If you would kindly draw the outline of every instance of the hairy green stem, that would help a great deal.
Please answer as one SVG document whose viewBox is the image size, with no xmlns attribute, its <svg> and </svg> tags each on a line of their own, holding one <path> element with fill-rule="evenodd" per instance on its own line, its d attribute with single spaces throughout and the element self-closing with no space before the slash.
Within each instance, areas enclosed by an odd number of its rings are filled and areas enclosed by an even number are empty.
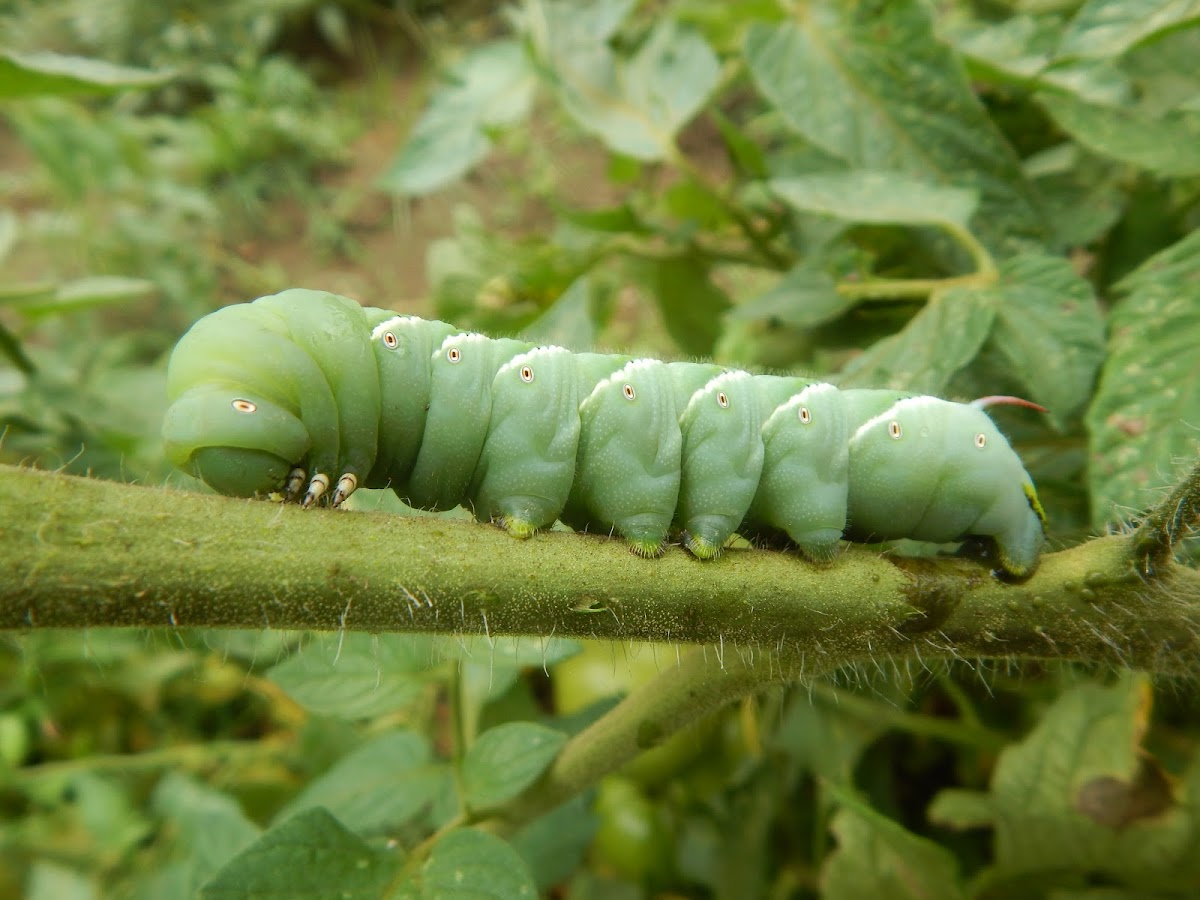
<svg viewBox="0 0 1200 900">
<path fill-rule="evenodd" d="M 816 566 L 785 552 L 734 549 L 705 564 L 674 548 L 657 560 L 637 559 L 617 539 L 552 531 L 521 542 L 494 528 L 472 522 L 365 512 L 336 512 L 133 486 L 0 466 L 0 629 L 186 626 L 573 636 L 707 644 L 727 660 L 734 651 L 805 660 L 809 672 L 865 660 L 993 657 L 1058 658 L 1132 665 L 1159 671 L 1193 671 L 1200 662 L 1200 572 L 1175 566 L 1148 584 L 1134 567 L 1133 541 L 1127 535 L 1102 538 L 1044 557 L 1032 577 L 1015 584 L 996 579 L 977 563 L 956 559 L 904 560 L 852 545 L 826 566 Z"/>
<path fill-rule="evenodd" d="M 490 811 L 484 825 L 504 833 L 547 811 L 697 718 L 767 685 L 813 678 L 846 665 L 981 657 L 1062 659 L 1133 666 L 1166 673 L 1194 673 L 1200 665 L 1200 572 L 1164 562 L 1147 581 L 1136 566 L 1137 537 L 1111 536 L 1043 557 L 1033 576 L 1018 584 L 998 580 L 976 563 L 956 559 L 906 560 L 851 546 L 827 566 L 814 566 L 788 553 L 737 549 L 704 564 L 675 548 L 656 561 L 633 557 L 617 539 L 553 532 L 522 542 L 486 525 L 437 518 L 325 511 L 126 485 L 0 466 L 0 629 L 207 626 L 578 636 L 701 644 L 572 740 L 540 781 L 502 809 Z M 942 730 L 898 713 L 889 720 L 941 738 L 989 745 L 993 735 L 966 722 Z M 1195 475 L 1180 495 L 1194 497 Z M 1181 522 L 1159 509 L 1152 517 Z"/>
<path fill-rule="evenodd" d="M 665 668 L 655 679 L 631 693 L 622 703 L 567 742 L 544 776 L 516 800 L 478 822 L 480 826 L 504 835 L 549 811 L 595 784 L 598 780 L 702 716 L 766 686 L 824 674 L 798 658 L 782 659 L 770 653 L 745 653 L 730 648 L 719 656 L 714 650 L 694 649 L 680 658 L 678 666 Z"/>
<path fill-rule="evenodd" d="M 1197 463 L 1185 479 L 1181 481 L 1165 500 L 1151 510 L 1141 523 L 1133 537 L 1135 564 L 1139 571 L 1150 577 L 1154 576 L 1171 562 L 1174 547 L 1200 522 L 1200 463 Z"/>
</svg>

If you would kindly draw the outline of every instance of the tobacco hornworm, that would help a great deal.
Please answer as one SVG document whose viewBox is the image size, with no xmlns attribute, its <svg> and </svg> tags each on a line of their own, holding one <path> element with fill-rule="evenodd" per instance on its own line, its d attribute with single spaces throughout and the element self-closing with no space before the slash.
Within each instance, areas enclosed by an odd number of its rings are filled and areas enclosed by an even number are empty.
<svg viewBox="0 0 1200 900">
<path fill-rule="evenodd" d="M 865 542 L 901 538 L 940 542 L 975 538 L 991 544 L 1002 570 L 1020 576 L 1032 570 L 1044 540 L 1044 518 L 1032 481 L 1008 443 L 980 406 L 884 390 L 845 390 L 792 377 L 750 374 L 715 365 L 586 353 L 461 332 L 448 324 L 366 307 L 331 293 L 295 289 L 216 311 L 197 322 L 180 341 L 170 359 L 164 440 L 169 460 L 226 495 L 251 496 L 280 491 L 307 506 L 323 498 L 336 507 L 358 487 L 390 487 L 411 506 L 432 510 L 467 505 L 478 519 L 495 521 L 520 538 L 560 520 L 576 529 L 616 530 L 640 556 L 657 556 L 671 533 L 697 558 L 714 558 L 734 533 L 770 542 L 791 541 L 811 560 L 829 559 L 843 538 Z"/>
</svg>

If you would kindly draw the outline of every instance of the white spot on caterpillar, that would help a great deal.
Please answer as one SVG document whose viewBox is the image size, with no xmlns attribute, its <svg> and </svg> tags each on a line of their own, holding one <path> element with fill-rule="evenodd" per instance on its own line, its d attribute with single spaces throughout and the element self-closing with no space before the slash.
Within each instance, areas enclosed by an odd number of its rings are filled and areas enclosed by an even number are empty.
<svg viewBox="0 0 1200 900">
<path fill-rule="evenodd" d="M 252 401 L 244 399 L 234 399 L 231 403 L 232 408 L 236 411 L 242 413 L 254 413 L 257 409 L 257 405 Z"/>
<path fill-rule="evenodd" d="M 986 437 L 985 433 L 981 432 L 975 435 L 974 441 L 976 448 L 983 449 L 986 445 Z"/>
<path fill-rule="evenodd" d="M 622 389 L 623 395 L 626 399 L 631 401 L 636 398 L 636 391 L 633 385 L 629 383 L 624 384 Z"/>
<path fill-rule="evenodd" d="M 415 327 L 425 322 L 418 317 L 402 315 L 397 315 L 382 322 L 374 327 L 371 333 L 371 341 L 380 340 L 386 333 L 400 329 Z"/>
<path fill-rule="evenodd" d="M 888 426 L 888 435 L 894 439 L 900 439 L 902 436 L 902 428 L 899 422 L 893 419 Z"/>
<path fill-rule="evenodd" d="M 462 360 L 462 345 L 471 345 L 481 343 L 490 339 L 478 333 L 464 333 L 447 337 L 438 349 L 431 355 L 434 362 L 441 354 L 449 363 L 456 364 Z"/>
<path fill-rule="evenodd" d="M 929 396 L 917 396 L 903 399 L 898 401 L 890 408 L 862 424 L 856 431 L 849 441 L 851 446 L 861 439 L 872 429 L 887 422 L 889 434 L 891 434 L 891 421 L 897 419 L 904 411 L 929 406 L 934 406 L 950 402 Z"/>
<path fill-rule="evenodd" d="M 621 384 L 623 394 L 628 399 L 636 398 L 636 391 L 626 379 L 640 371 L 665 364 L 658 360 L 646 358 L 633 360 L 598 383 L 593 389 L 587 398 L 580 404 L 580 408 L 597 399 L 608 387 Z M 630 397 L 625 388 L 633 392 L 634 397 Z"/>
<path fill-rule="evenodd" d="M 711 378 L 704 386 L 693 393 L 689 399 L 687 406 L 681 416 L 681 420 L 690 413 L 701 403 L 715 401 L 720 408 L 729 408 L 730 403 L 729 394 L 725 392 L 738 382 L 752 378 L 749 373 L 739 370 L 730 370 L 719 374 Z"/>
<path fill-rule="evenodd" d="M 515 370 L 523 382 L 530 383 L 535 379 L 535 368 L 534 363 L 551 355 L 560 354 L 567 354 L 571 352 L 559 346 L 549 345 L 534 348 L 526 352 L 517 355 L 498 370 L 496 378 L 499 378 Z"/>
<path fill-rule="evenodd" d="M 809 406 L 815 399 L 825 395 L 838 393 L 838 389 L 832 384 L 820 382 L 809 385 L 776 408 L 763 424 L 765 430 L 777 416 L 794 416 L 803 424 L 810 424 L 812 419 L 811 410 Z"/>
</svg>

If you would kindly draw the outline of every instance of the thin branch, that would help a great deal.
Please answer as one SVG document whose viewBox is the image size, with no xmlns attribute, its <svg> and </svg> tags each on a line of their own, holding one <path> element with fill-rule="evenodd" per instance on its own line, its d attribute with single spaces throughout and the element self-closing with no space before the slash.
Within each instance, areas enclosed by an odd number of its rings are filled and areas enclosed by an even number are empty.
<svg viewBox="0 0 1200 900">
<path fill-rule="evenodd" d="M 929 279 L 871 279 L 855 281 L 846 280 L 838 283 L 835 288 L 838 294 L 849 299 L 860 300 L 870 299 L 879 300 L 909 300 L 928 296 L 958 287 L 983 287 L 993 282 L 995 278 L 982 276 L 979 272 L 966 275 Z"/>
<path fill-rule="evenodd" d="M 294 739 L 291 735 L 284 737 L 274 736 L 259 740 L 235 740 L 213 741 L 197 744 L 180 744 L 132 754 L 101 754 L 47 762 L 15 769 L 11 777 L 21 782 L 47 778 L 62 778 L 72 774 L 101 772 L 134 773 L 157 769 L 202 771 L 235 761 L 240 764 L 264 758 L 282 757 L 294 749 Z"/>
<path fill-rule="evenodd" d="M 542 778 L 514 800 L 477 823 L 499 834 L 508 834 L 582 792 L 642 752 L 657 745 L 683 727 L 730 702 L 771 684 L 824 675 L 811 666 L 806 671 L 799 656 L 781 666 L 764 655 L 727 654 L 719 670 L 707 655 L 695 649 L 682 657 L 678 666 L 669 667 L 652 680 L 629 694 L 619 705 L 568 741 Z"/>
</svg>

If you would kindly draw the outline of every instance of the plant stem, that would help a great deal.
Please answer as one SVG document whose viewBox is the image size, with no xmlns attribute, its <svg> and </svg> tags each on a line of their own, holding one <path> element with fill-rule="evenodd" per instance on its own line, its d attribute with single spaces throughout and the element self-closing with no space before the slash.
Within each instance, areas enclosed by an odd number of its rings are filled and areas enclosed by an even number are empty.
<svg viewBox="0 0 1200 900">
<path fill-rule="evenodd" d="M 1151 578 L 1159 576 L 1170 567 L 1174 547 L 1200 520 L 1200 461 L 1185 478 L 1181 481 L 1165 500 L 1150 511 L 1133 535 L 1135 562 L 1138 571 Z"/>
<path fill-rule="evenodd" d="M 49 778 L 60 778 L 79 773 L 114 772 L 137 772 L 162 768 L 193 770 L 208 768 L 219 762 L 279 756 L 294 746 L 291 738 L 273 737 L 254 741 L 213 741 L 202 744 L 183 744 L 140 753 L 95 755 L 28 766 L 15 770 L 12 777 L 21 782 Z"/>
<path fill-rule="evenodd" d="M 964 226 L 954 223 L 945 223 L 945 229 L 970 255 L 974 265 L 976 278 L 985 283 L 989 283 L 998 277 L 998 269 L 994 259 L 991 254 L 983 244 L 979 242 L 972 232 Z"/>
<path fill-rule="evenodd" d="M 945 229 L 970 254 L 976 270 L 968 274 L 938 279 L 875 279 L 860 281 L 842 281 L 837 286 L 837 292 L 842 296 L 855 300 L 872 299 L 884 299 L 905 300 L 929 296 L 958 287 L 972 288 L 988 286 L 997 280 L 999 273 L 993 257 L 968 229 L 954 224 L 946 224 Z"/>
<path fill-rule="evenodd" d="M 719 560 L 703 564 L 676 547 L 653 562 L 637 558 L 617 539 L 555 531 L 517 542 L 500 530 L 468 521 L 321 510 L 146 488 L 0 466 L 0 629 L 114 627 L 265 627 L 341 631 L 575 636 L 706 644 L 715 671 L 741 653 L 773 658 L 777 666 L 795 657 L 820 671 L 869 660 L 984 658 L 1068 659 L 1185 673 L 1200 667 L 1200 572 L 1176 566 L 1148 587 L 1135 568 L 1131 536 L 1109 536 L 1042 557 L 1036 572 L 1019 584 L 1001 581 L 967 559 L 896 559 L 860 546 L 849 546 L 827 565 L 816 566 L 785 552 L 729 549 Z"/>
<path fill-rule="evenodd" d="M 770 684 L 815 677 L 823 673 L 811 666 L 806 668 L 802 656 L 785 660 L 766 654 L 738 653 L 729 647 L 716 666 L 716 653 L 695 649 L 682 657 L 677 667 L 666 669 L 650 682 L 631 692 L 619 705 L 567 742 L 545 775 L 519 797 L 477 824 L 503 835 L 549 811 L 597 783 L 604 776 L 616 770 L 638 754 L 657 745 L 683 727 L 734 700 L 753 693 Z"/>
<path fill-rule="evenodd" d="M 814 694 L 822 703 L 872 722 L 881 722 L 891 727 L 916 735 L 973 747 L 996 750 L 1004 746 L 1010 741 L 1005 734 L 975 723 L 945 719 L 921 714 L 889 705 L 848 691 L 838 690 L 828 685 L 815 685 Z"/>
<path fill-rule="evenodd" d="M 925 297 L 957 287 L 976 287 L 991 283 L 991 278 L 982 278 L 978 272 L 967 275 L 938 279 L 887 279 L 856 281 L 844 281 L 837 284 L 836 289 L 839 295 L 856 300 L 874 299 L 881 300 L 906 300 Z"/>
</svg>

